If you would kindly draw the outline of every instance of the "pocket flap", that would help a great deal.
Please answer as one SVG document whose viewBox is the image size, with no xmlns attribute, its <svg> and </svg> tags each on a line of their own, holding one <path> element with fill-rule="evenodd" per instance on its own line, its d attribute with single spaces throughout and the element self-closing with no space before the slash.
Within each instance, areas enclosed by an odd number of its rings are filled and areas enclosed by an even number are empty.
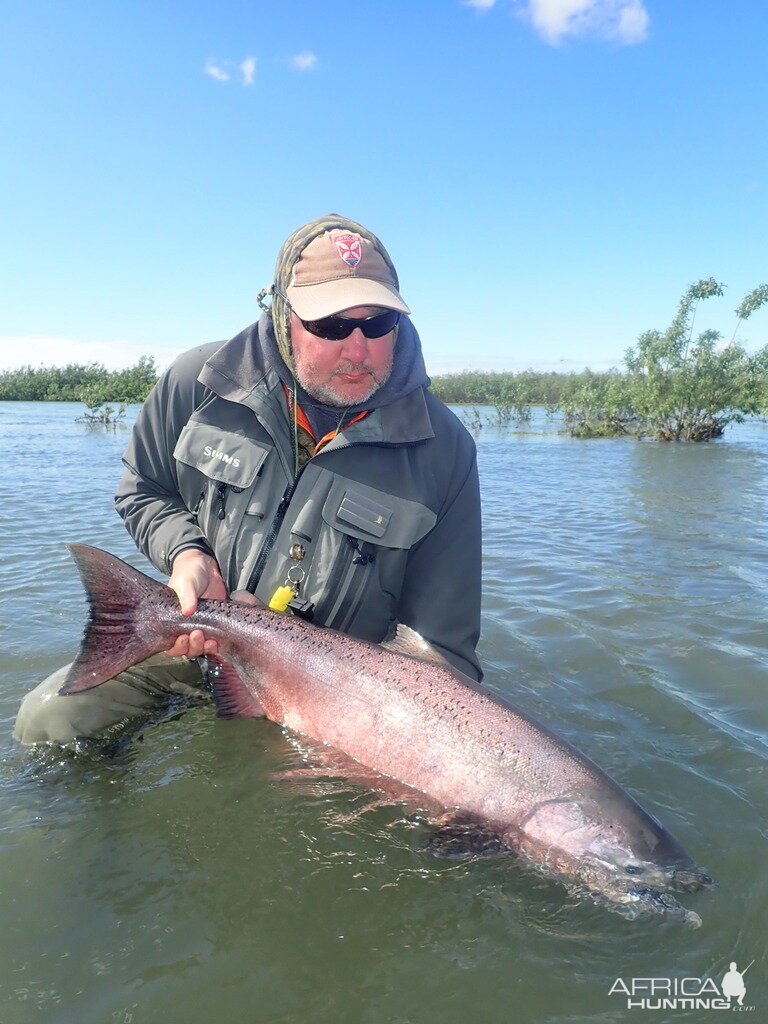
<svg viewBox="0 0 768 1024">
<path fill-rule="evenodd" d="M 338 478 L 333 485 L 323 506 L 322 517 L 327 524 L 344 533 L 385 547 L 398 548 L 409 548 L 424 536 L 436 523 L 436 514 L 420 503 L 388 494 L 360 483 Z"/>
<path fill-rule="evenodd" d="M 379 538 L 383 536 L 391 519 L 392 511 L 379 503 L 375 503 L 367 499 L 363 495 L 347 489 L 336 514 L 339 519 Z"/>
<path fill-rule="evenodd" d="M 253 483 L 270 451 L 268 447 L 240 434 L 222 430 L 208 424 L 188 422 L 182 430 L 173 453 L 175 459 L 196 469 L 208 477 L 235 487 L 246 488 Z"/>
</svg>

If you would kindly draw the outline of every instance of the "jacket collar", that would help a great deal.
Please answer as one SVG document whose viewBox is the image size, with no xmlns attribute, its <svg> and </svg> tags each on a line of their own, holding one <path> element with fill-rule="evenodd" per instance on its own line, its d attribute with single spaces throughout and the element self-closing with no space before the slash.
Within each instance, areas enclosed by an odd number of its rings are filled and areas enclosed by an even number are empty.
<svg viewBox="0 0 768 1024">
<path fill-rule="evenodd" d="M 258 323 L 254 323 L 226 342 L 207 360 L 199 374 L 198 381 L 224 399 L 246 405 L 248 397 L 261 386 L 267 374 L 267 369 L 264 364 L 261 347 L 258 342 Z"/>
</svg>

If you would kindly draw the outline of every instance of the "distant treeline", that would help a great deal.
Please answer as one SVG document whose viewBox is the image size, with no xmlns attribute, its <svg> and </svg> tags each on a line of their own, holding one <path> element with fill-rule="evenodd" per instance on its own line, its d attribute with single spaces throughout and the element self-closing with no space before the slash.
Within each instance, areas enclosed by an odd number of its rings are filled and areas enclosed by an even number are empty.
<svg viewBox="0 0 768 1024">
<path fill-rule="evenodd" d="M 80 401 L 91 405 L 109 402 L 142 403 L 158 378 L 154 357 L 144 356 L 133 366 L 123 370 L 109 371 L 100 363 L 70 364 L 63 367 L 22 367 L 18 369 L 0 372 L 0 401 Z M 596 373 L 586 370 L 579 373 L 536 372 L 531 370 L 518 373 L 467 371 L 461 373 L 437 376 L 432 379 L 431 391 L 445 403 L 464 405 L 541 405 L 562 407 L 586 385 L 608 379 L 612 374 Z"/>
<path fill-rule="evenodd" d="M 623 369 L 604 373 L 567 373 L 527 371 L 519 373 L 470 371 L 433 378 L 431 390 L 446 403 L 471 406 L 488 405 L 495 409 L 495 423 L 502 427 L 528 421 L 534 405 L 561 410 L 569 433 L 578 437 L 609 437 L 632 435 L 666 441 L 704 441 L 721 436 L 728 423 L 768 412 L 768 345 L 751 354 L 735 341 L 741 324 L 768 301 L 768 284 L 761 284 L 746 295 L 735 310 L 736 322 L 731 340 L 725 343 L 718 331 L 706 330 L 693 337 L 693 323 L 700 302 L 723 295 L 723 285 L 711 278 L 694 282 L 685 292 L 667 331 L 646 330 L 625 354 Z M 83 401 L 91 411 L 82 418 L 88 423 L 110 423 L 124 414 L 122 407 L 116 414 L 104 404 L 142 402 L 158 378 L 153 357 L 142 357 L 133 368 L 109 372 L 101 364 L 69 365 L 63 368 L 28 367 L 0 373 L 0 400 L 55 401 Z M 476 411 L 467 423 L 474 430 L 482 429 L 483 419 Z"/>
<path fill-rule="evenodd" d="M 440 400 L 448 404 L 504 406 L 511 405 L 539 405 L 551 407 L 564 407 L 586 385 L 606 381 L 616 376 L 615 372 L 609 373 L 595 373 L 588 369 L 577 373 L 538 372 L 531 370 L 519 372 L 487 372 L 471 370 L 433 377 L 430 389 Z"/>
<path fill-rule="evenodd" d="M 92 407 L 108 402 L 131 403 L 142 403 L 159 377 L 153 356 L 142 356 L 135 365 L 123 370 L 109 371 L 100 363 L 69 364 L 64 367 L 37 367 L 27 366 L 17 369 L 0 372 L 0 401 L 66 401 L 83 402 Z"/>
</svg>

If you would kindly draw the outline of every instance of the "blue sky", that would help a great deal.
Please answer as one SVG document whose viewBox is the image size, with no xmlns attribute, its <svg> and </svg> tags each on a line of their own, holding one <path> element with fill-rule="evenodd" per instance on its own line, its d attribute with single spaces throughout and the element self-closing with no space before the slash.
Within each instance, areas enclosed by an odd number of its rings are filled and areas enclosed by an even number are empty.
<svg viewBox="0 0 768 1024">
<path fill-rule="evenodd" d="M 0 283 L 0 367 L 96 360 L 117 368 L 152 353 L 163 366 L 186 347 L 231 336 L 259 316 L 254 297 L 270 277 L 280 243 L 298 224 L 331 210 L 358 220 L 379 234 L 393 256 L 432 373 L 469 369 L 599 369 L 618 364 L 641 330 L 666 327 L 687 284 L 712 275 L 728 285 L 726 296 L 704 305 L 696 324 L 731 334 L 742 294 L 768 279 L 768 5 L 761 0 L 473 0 L 217 1 L 27 0 L 6 6 L 0 43 L 0 127 L 4 144 L 0 180 L 5 266 Z M 739 335 L 750 350 L 768 343 L 768 311 L 760 310 Z"/>
</svg>

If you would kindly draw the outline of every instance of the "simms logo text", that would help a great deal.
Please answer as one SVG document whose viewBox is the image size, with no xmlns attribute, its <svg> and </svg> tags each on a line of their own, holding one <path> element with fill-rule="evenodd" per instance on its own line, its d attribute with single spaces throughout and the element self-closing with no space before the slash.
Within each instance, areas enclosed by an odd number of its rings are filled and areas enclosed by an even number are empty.
<svg viewBox="0 0 768 1024">
<path fill-rule="evenodd" d="M 204 448 L 204 454 L 210 458 L 214 458 L 231 465 L 236 468 L 240 466 L 240 459 L 232 456 L 224 452 L 207 445 Z"/>
</svg>

